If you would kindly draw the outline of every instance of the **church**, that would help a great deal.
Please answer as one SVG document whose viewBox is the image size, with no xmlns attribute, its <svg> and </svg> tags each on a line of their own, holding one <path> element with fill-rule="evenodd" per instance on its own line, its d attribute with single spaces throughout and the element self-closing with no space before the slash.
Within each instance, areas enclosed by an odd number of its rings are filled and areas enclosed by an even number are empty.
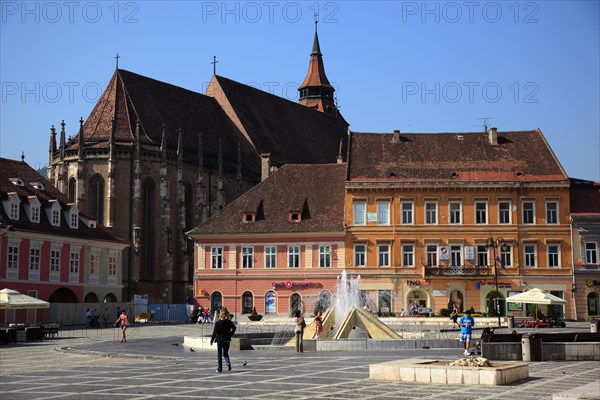
<svg viewBox="0 0 600 400">
<path fill-rule="evenodd" d="M 53 125 L 50 131 L 48 180 L 83 212 L 118 236 L 132 244 L 123 257 L 123 301 L 130 301 L 134 294 L 149 294 L 149 302 L 180 303 L 193 294 L 194 244 L 185 234 L 263 180 L 272 172 L 285 164 L 318 164 L 335 163 L 346 154 L 348 143 L 348 124 L 339 112 L 334 101 L 334 89 L 327 78 L 315 23 L 315 32 L 307 75 L 299 88 L 299 103 L 292 102 L 214 73 L 204 95 L 125 70 L 117 68 L 93 110 L 69 135 L 64 120 L 60 124 L 60 133 Z"/>
</svg>

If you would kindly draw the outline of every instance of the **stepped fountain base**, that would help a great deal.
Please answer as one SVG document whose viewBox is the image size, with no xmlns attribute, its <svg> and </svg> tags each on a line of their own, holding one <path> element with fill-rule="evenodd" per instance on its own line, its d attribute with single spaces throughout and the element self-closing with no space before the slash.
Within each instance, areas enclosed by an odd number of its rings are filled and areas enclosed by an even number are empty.
<svg viewBox="0 0 600 400">
<path fill-rule="evenodd" d="M 528 363 L 520 362 L 490 362 L 490 367 L 478 367 L 454 366 L 448 365 L 453 361 L 447 360 L 419 359 L 406 359 L 370 365 L 369 379 L 381 381 L 406 382 L 459 385 L 483 385 L 488 386 L 503 385 L 529 377 Z"/>
</svg>

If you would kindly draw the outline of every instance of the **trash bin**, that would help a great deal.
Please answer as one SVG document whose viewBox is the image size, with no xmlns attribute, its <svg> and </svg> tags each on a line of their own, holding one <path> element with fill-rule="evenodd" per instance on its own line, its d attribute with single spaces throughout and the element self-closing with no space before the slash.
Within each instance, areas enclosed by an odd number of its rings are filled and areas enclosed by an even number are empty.
<svg viewBox="0 0 600 400">
<path fill-rule="evenodd" d="M 600 320 L 596 320 L 598 321 L 592 321 L 591 326 L 591 333 L 596 333 L 600 331 L 599 326 L 600 328 Z"/>
<path fill-rule="evenodd" d="M 511 316 L 507 318 L 508 328 L 514 328 L 515 326 L 515 321 L 514 316 Z"/>
<path fill-rule="evenodd" d="M 534 333 L 524 333 L 521 340 L 522 344 L 522 357 L 523 361 L 542 361 L 542 340 L 540 336 Z"/>
</svg>

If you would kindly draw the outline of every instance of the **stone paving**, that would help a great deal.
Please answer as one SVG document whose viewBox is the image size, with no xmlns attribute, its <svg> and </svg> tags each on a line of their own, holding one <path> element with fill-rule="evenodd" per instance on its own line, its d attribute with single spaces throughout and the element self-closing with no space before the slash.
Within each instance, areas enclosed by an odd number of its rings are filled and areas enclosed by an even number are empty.
<svg viewBox="0 0 600 400">
<path fill-rule="evenodd" d="M 59 338 L 38 342 L 0 346 L 0 395 L 2 399 L 81 399 L 85 400 L 124 399 L 330 399 L 442 399 L 449 400 L 478 399 L 526 400 L 533 399 L 552 399 L 553 395 L 597 380 L 600 376 L 600 362 L 534 362 L 530 364 L 530 375 L 528 379 L 504 386 L 487 387 L 378 382 L 369 380 L 369 364 L 405 358 L 425 358 L 456 359 L 460 357 L 460 349 L 428 349 L 389 351 L 307 352 L 299 354 L 292 351 L 237 351 L 231 353 L 233 368 L 231 372 L 216 373 L 216 351 L 192 351 L 181 346 L 184 336 L 206 334 L 211 328 L 188 325 L 140 325 L 129 328 L 128 343 L 119 344 L 117 328 L 62 330 Z"/>
</svg>

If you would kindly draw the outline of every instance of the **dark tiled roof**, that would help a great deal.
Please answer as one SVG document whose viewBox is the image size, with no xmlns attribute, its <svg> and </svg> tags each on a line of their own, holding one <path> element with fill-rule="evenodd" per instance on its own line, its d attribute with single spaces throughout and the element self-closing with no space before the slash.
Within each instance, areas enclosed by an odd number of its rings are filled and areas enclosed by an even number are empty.
<svg viewBox="0 0 600 400">
<path fill-rule="evenodd" d="M 218 149 L 218 136 L 222 137 L 224 159 L 235 163 L 237 159 L 237 142 L 242 143 L 242 157 L 258 173 L 260 159 L 214 98 L 124 70 L 116 70 L 109 83 L 84 125 L 84 135 L 86 146 L 90 148 L 108 147 L 112 118 L 116 120 L 116 142 L 126 146 L 135 139 L 136 120 L 140 119 L 140 136 L 142 144 L 158 148 L 161 143 L 163 122 L 167 130 L 167 147 L 172 151 L 176 151 L 178 142 L 178 129 L 182 128 L 184 152 L 193 157 L 197 154 L 198 142 L 198 134 L 202 131 L 204 153 L 216 160 Z M 76 150 L 78 146 L 78 135 L 69 142 L 67 150 Z"/>
<path fill-rule="evenodd" d="M 583 180 L 571 179 L 570 196 L 570 201 L 571 213 L 575 215 L 600 215 L 600 182 L 584 181 Z"/>
<path fill-rule="evenodd" d="M 312 232 L 344 232 L 344 189 L 346 169 L 346 163 L 341 164 L 285 165 L 266 179 L 193 230 L 192 235 L 214 234 L 289 233 Z M 293 223 L 288 220 L 290 211 L 298 211 L 298 205 L 302 205 L 302 221 Z M 253 222 L 243 222 L 243 214 L 253 211 L 257 212 L 257 220 Z"/>
<path fill-rule="evenodd" d="M 94 228 L 88 227 L 81 219 L 78 229 L 71 229 L 61 211 L 61 222 L 60 227 L 52 226 L 43 208 L 50 206 L 50 201 L 58 201 L 62 211 L 70 208 L 64 195 L 36 171 L 24 162 L 0 158 L 0 202 L 8 201 L 8 193 L 16 193 L 19 197 L 21 204 L 18 221 L 9 219 L 5 208 L 0 205 L 0 219 L 6 226 L 11 225 L 16 230 L 35 232 L 51 235 L 84 239 L 125 243 L 124 241 L 114 236 L 99 224 Z M 23 204 L 29 204 L 29 196 L 36 196 L 41 203 L 40 222 L 36 223 L 30 222 L 23 208 Z M 15 185 L 10 179 L 21 178 L 23 186 Z M 36 182 L 43 184 L 43 191 L 31 185 Z M 86 218 L 81 212 L 80 217 Z"/>
<path fill-rule="evenodd" d="M 340 141 L 343 141 L 343 155 L 346 155 L 347 131 L 335 117 L 317 111 L 296 103 L 220 76 L 216 76 L 216 81 L 225 95 L 214 93 L 217 100 L 226 108 L 228 102 L 244 130 L 258 153 L 270 153 L 272 163 L 279 166 L 288 163 L 294 164 L 315 163 L 334 163 L 339 150 Z"/>
<path fill-rule="evenodd" d="M 325 71 L 324 65 L 320 48 L 318 36 L 316 31 L 315 34 L 313 46 L 313 50 L 311 54 L 309 63 L 308 72 L 303 82 L 299 88 L 309 87 L 322 86 L 332 87 L 329 81 L 326 76 Z"/>
<path fill-rule="evenodd" d="M 433 134 L 415 133 L 400 133 L 398 142 L 392 143 L 394 134 L 385 134 L 352 132 L 350 140 L 351 148 L 349 159 L 349 177 L 352 182 L 369 181 L 523 181 L 567 181 L 567 176 L 545 139 L 540 130 L 524 131 L 498 132 L 498 145 L 490 145 L 487 133 L 480 132 L 462 133 L 437 133 Z"/>
</svg>

